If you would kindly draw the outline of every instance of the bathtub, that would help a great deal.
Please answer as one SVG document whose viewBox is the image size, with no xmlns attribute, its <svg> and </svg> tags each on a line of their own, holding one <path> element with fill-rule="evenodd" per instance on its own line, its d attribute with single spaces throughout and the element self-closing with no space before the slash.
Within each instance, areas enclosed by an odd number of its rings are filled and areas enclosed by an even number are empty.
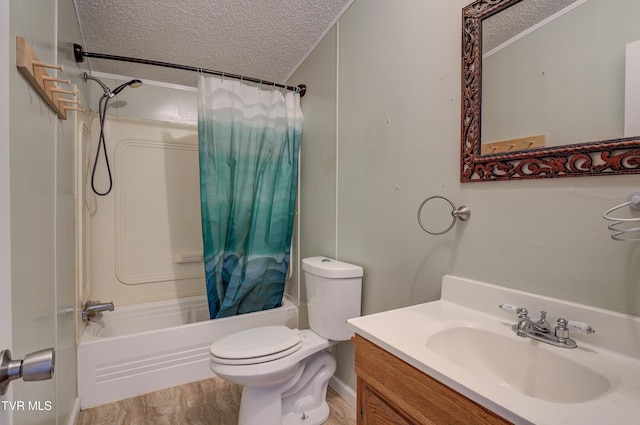
<svg viewBox="0 0 640 425">
<path fill-rule="evenodd" d="M 253 327 L 268 325 L 285 325 L 295 329 L 298 325 L 298 308 L 286 298 L 280 308 L 221 319 L 209 320 L 206 296 L 201 296 L 119 307 L 113 312 L 105 312 L 99 320 L 88 324 L 81 337 L 78 347 L 78 392 L 82 409 L 214 376 L 209 368 L 208 349 L 214 340 L 234 332 Z"/>
</svg>

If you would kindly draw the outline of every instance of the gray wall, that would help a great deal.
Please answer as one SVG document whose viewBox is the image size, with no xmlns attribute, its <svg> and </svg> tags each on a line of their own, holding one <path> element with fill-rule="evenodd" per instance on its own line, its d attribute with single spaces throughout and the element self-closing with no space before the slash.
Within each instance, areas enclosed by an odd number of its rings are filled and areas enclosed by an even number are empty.
<svg viewBox="0 0 640 425">
<path fill-rule="evenodd" d="M 640 38 L 640 29 L 635 18 L 640 12 L 640 3 L 634 0 L 617 0 L 614 8 L 608 0 L 591 0 L 484 59 L 482 73 L 483 94 L 482 133 L 483 143 L 495 142 L 546 133 L 548 146 L 620 138 L 624 135 L 625 77 L 625 45 Z"/>
<path fill-rule="evenodd" d="M 43 62 L 64 64 L 65 72 L 60 78 L 70 78 L 73 84 L 78 84 L 80 71 L 72 61 L 71 41 L 81 40 L 72 0 L 60 0 L 52 2 L 9 0 L 11 47 L 5 65 L 9 67 L 9 95 L 11 263 L 13 328 L 13 355 L 20 359 L 27 353 L 51 346 L 55 347 L 57 359 L 54 380 L 35 384 L 18 381 L 13 384 L 15 400 L 51 402 L 52 411 L 14 411 L 15 424 L 40 423 L 68 423 L 76 397 L 75 303 L 74 220 L 73 170 L 75 123 L 73 112 L 65 121 L 59 120 L 17 70 L 15 55 L 15 36 L 24 36 Z M 49 70 L 49 75 L 55 75 L 55 71 Z"/>
<path fill-rule="evenodd" d="M 327 255 L 364 266 L 363 313 L 367 314 L 439 299 L 441 276 L 447 273 L 635 315 L 640 314 L 640 245 L 612 241 L 601 215 L 605 210 L 624 201 L 629 193 L 640 188 L 640 176 L 617 176 L 463 184 L 459 183 L 460 128 L 461 10 L 470 0 L 439 1 L 435 0 L 356 0 L 330 35 L 293 75 L 289 82 L 308 84 L 308 93 L 302 101 L 305 118 L 302 143 L 304 170 L 302 185 L 302 255 Z M 419 204 L 430 195 L 445 195 L 458 205 L 471 206 L 471 221 L 459 224 L 444 236 L 431 236 L 420 229 L 415 216 Z M 355 388 L 352 351 L 348 342 L 340 345 L 338 377 Z M 423 217 L 427 224 L 439 218 Z M 337 136 L 331 131 L 337 126 Z"/>
</svg>

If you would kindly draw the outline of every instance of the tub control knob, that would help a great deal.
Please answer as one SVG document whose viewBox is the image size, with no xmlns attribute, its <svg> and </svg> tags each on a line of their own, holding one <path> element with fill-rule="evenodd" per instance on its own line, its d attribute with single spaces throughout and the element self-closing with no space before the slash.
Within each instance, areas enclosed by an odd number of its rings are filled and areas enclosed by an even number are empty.
<svg viewBox="0 0 640 425">
<path fill-rule="evenodd" d="M 5 395 L 9 384 L 12 380 L 21 378 L 25 381 L 37 381 L 50 379 L 53 377 L 55 361 L 55 352 L 53 348 L 41 350 L 26 355 L 24 360 L 12 360 L 10 350 L 2 350 L 0 353 L 0 395 Z"/>
<path fill-rule="evenodd" d="M 568 321 L 567 320 L 563 318 L 559 318 L 557 321 L 557 325 L 555 328 L 555 336 L 560 339 L 564 340 L 569 338 L 569 330 L 567 326 Z"/>
</svg>

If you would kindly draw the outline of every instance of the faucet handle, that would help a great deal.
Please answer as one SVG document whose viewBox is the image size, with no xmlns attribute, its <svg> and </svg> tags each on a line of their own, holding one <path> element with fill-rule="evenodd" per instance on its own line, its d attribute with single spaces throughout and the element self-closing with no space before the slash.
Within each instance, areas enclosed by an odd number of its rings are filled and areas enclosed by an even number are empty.
<svg viewBox="0 0 640 425">
<path fill-rule="evenodd" d="M 589 324 L 583 322 L 579 322 L 570 320 L 568 321 L 567 322 L 567 327 L 570 329 L 583 333 L 588 334 L 592 334 L 596 332 Z"/>
<path fill-rule="evenodd" d="M 555 336 L 562 339 L 568 339 L 569 337 L 569 330 L 567 326 L 568 321 L 564 318 L 560 318 L 557 320 L 557 324 L 555 328 Z"/>
<path fill-rule="evenodd" d="M 526 308 L 520 307 L 505 303 L 499 305 L 499 308 L 505 311 L 511 312 L 517 314 L 519 318 L 523 318 L 527 316 L 528 315 L 528 311 Z"/>
<path fill-rule="evenodd" d="M 518 314 L 518 311 L 521 310 L 521 307 L 520 307 L 505 303 L 503 303 L 499 305 L 499 308 L 505 311 Z M 525 309 L 524 309 L 525 311 L 527 310 Z"/>
</svg>

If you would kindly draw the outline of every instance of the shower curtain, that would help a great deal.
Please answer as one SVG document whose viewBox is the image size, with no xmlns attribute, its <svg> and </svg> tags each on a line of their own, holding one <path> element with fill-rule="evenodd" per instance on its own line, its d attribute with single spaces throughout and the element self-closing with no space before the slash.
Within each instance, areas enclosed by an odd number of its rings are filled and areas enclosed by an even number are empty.
<svg viewBox="0 0 640 425">
<path fill-rule="evenodd" d="M 201 203 L 206 285 L 211 319 L 273 308 L 281 305 L 289 263 L 295 204 L 302 117 L 299 94 L 246 85 L 241 82 L 200 75 L 198 91 L 198 120 Z"/>
</svg>

